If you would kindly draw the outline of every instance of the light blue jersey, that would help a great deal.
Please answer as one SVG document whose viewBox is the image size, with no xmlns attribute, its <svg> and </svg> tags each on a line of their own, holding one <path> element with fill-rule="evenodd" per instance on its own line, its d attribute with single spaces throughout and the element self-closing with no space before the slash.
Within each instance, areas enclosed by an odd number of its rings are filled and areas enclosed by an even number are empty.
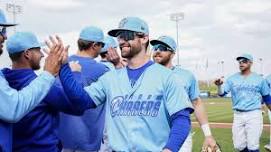
<svg viewBox="0 0 271 152">
<path fill-rule="evenodd" d="M 266 78 L 267 81 L 269 86 L 270 92 L 271 94 L 271 75 L 268 75 Z"/>
<path fill-rule="evenodd" d="M 48 92 L 55 80 L 54 76 L 45 71 L 41 73 L 39 77 L 38 77 L 31 83 L 26 87 L 23 89 L 19 91 L 16 90 L 11 88 L 8 83 L 5 79 L 1 71 L 0 72 L 0 120 L 2 120 L 10 122 L 15 122 L 19 120 L 25 115 L 29 112 L 46 96 Z"/>
<path fill-rule="evenodd" d="M 104 64 L 106 66 L 111 70 L 115 70 L 115 66 L 110 62 L 106 61 L 100 61 L 100 63 Z"/>
<path fill-rule="evenodd" d="M 249 111 L 259 109 L 261 109 L 262 96 L 270 95 L 269 94 L 269 88 L 266 80 L 259 75 L 255 73 L 252 73 L 246 77 L 242 76 L 241 73 L 237 73 L 228 78 L 223 87 L 225 93 L 227 93 L 231 92 L 233 105 L 233 109 L 236 110 L 240 110 Z"/>
<path fill-rule="evenodd" d="M 200 91 L 199 90 L 199 86 L 197 81 L 194 75 L 189 71 L 176 66 L 171 69 L 173 70 L 176 75 L 177 73 L 178 78 L 180 78 L 183 83 L 183 84 L 188 95 L 191 101 L 193 101 L 197 99 L 198 98 L 199 98 Z"/>
<path fill-rule="evenodd" d="M 170 124 L 169 117 L 175 113 L 186 108 L 193 108 L 183 87 L 184 86 L 176 85 L 181 83 L 175 76 L 172 71 L 157 64 L 153 64 L 146 69 L 132 88 L 130 84 L 126 68 L 118 69 L 105 73 L 98 81 L 87 87 L 85 89 L 97 105 L 105 103 L 106 105 L 106 119 L 108 130 L 109 143 L 113 150 L 118 151 L 161 151 L 166 144 L 170 131 Z"/>
</svg>

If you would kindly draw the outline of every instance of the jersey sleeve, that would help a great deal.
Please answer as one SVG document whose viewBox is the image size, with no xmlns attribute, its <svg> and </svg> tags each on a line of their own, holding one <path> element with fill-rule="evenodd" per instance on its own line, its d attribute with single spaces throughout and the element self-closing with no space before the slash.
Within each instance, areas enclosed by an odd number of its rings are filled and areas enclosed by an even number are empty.
<svg viewBox="0 0 271 152">
<path fill-rule="evenodd" d="M 106 84 L 107 80 L 106 81 L 106 77 L 108 73 L 108 72 L 106 73 L 100 77 L 97 81 L 92 83 L 91 85 L 84 88 L 84 89 L 89 95 L 95 103 L 97 106 L 104 103 L 106 100 L 106 90 L 104 84 Z"/>
<path fill-rule="evenodd" d="M 189 88 L 189 97 L 191 101 L 193 101 L 197 99 L 198 98 L 199 98 L 200 91 L 199 90 L 199 86 L 197 81 L 194 75 L 192 73 L 191 76 L 191 80 L 190 78 L 191 84 Z"/>
<path fill-rule="evenodd" d="M 0 71 L 0 119 L 5 121 L 14 122 L 18 121 L 25 115 L 33 109 L 47 94 L 53 84 L 56 78 L 49 73 L 45 71 L 44 71 L 34 80 L 27 86 L 21 90 L 19 91 L 16 90 L 11 88 L 8 83 L 4 78 L 4 77 Z"/>
<path fill-rule="evenodd" d="M 265 96 L 270 94 L 270 88 L 269 88 L 267 80 L 264 79 L 261 84 L 261 88 L 260 92 L 262 96 Z"/>
<path fill-rule="evenodd" d="M 186 108 L 191 109 L 191 113 L 193 111 L 192 106 L 192 105 L 186 92 L 183 85 L 178 85 L 181 84 L 181 80 L 180 80 L 175 76 L 177 75 L 172 74 L 168 79 L 166 82 L 165 93 L 165 104 L 169 115 L 172 115 L 177 112 Z"/>
<path fill-rule="evenodd" d="M 271 90 L 271 75 L 268 75 L 270 76 L 266 76 L 268 77 L 266 79 L 269 87 Z M 271 92 L 271 91 L 270 90 L 270 92 Z"/>
</svg>

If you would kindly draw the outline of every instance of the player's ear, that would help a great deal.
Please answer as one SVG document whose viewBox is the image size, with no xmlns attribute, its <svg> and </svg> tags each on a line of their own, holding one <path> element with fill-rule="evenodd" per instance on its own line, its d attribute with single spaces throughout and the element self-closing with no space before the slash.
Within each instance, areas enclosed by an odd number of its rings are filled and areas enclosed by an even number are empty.
<svg viewBox="0 0 271 152">
<path fill-rule="evenodd" d="M 175 54 L 176 53 L 171 53 L 170 58 L 173 59 Z"/>
<path fill-rule="evenodd" d="M 149 36 L 148 35 L 144 35 L 141 40 L 143 40 L 141 41 L 145 44 L 149 42 Z"/>
<path fill-rule="evenodd" d="M 26 59 L 29 60 L 31 59 L 31 52 L 28 50 L 24 51 L 24 54 L 23 54 Z"/>
</svg>

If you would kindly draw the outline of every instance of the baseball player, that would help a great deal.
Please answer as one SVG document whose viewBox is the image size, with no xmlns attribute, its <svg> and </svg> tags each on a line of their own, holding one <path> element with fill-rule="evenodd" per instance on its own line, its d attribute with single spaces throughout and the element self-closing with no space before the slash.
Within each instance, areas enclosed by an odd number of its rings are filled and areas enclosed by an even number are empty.
<svg viewBox="0 0 271 152">
<path fill-rule="evenodd" d="M 64 91 L 59 83 L 55 82 L 46 96 L 38 106 L 25 116 L 18 122 L 13 124 L 12 137 L 13 135 L 12 151 L 20 152 L 29 151 L 47 151 L 54 152 L 61 151 L 62 148 L 60 144 L 61 143 L 57 135 L 57 131 L 59 119 L 59 112 L 63 112 L 76 115 L 81 115 L 85 110 L 89 108 L 90 103 L 87 101 L 77 101 L 68 100 L 65 95 Z M 12 88 L 19 90 L 26 86 L 37 77 L 34 71 L 40 69 L 40 61 L 44 54 L 41 51 L 41 45 L 38 41 L 36 36 L 32 33 L 28 32 L 18 32 L 13 35 L 7 40 L 7 48 L 10 58 L 12 61 L 12 69 L 6 68 L 1 71 Z M 52 43 L 57 43 L 62 45 L 58 48 L 64 50 L 64 47 L 60 39 L 56 40 L 52 38 Z M 54 47 L 49 44 L 49 48 Z M 65 50 L 69 49 L 66 46 Z"/>
<path fill-rule="evenodd" d="M 259 75 L 250 71 L 253 63 L 253 57 L 249 54 L 244 54 L 236 58 L 239 64 L 240 72 L 236 73 L 228 78 L 222 87 L 223 82 L 222 79 L 215 80 L 215 83 L 218 87 L 218 95 L 223 96 L 230 92 L 231 92 L 233 109 L 234 111 L 234 117 L 232 129 L 233 136 L 233 140 L 234 148 L 242 152 L 259 152 L 259 142 L 263 127 L 263 119 L 261 111 L 261 103 L 262 99 L 270 108 L 271 99 L 270 101 L 270 91 L 266 80 Z"/>
<path fill-rule="evenodd" d="M 271 92 L 271 75 L 268 75 L 266 78 L 267 81 L 270 88 L 270 94 Z M 264 146 L 266 150 L 271 151 L 271 134 L 270 135 L 270 143 Z M 270 110 L 268 110 L 268 114 L 270 123 L 271 123 L 271 114 Z M 270 131 L 271 133 L 271 128 L 270 127 Z"/>
<path fill-rule="evenodd" d="M 164 67 L 149 60 L 146 52 L 149 41 L 149 28 L 145 21 L 136 17 L 126 17 L 120 21 L 119 28 L 109 31 L 109 35 L 117 37 L 121 51 L 122 57 L 127 58 L 128 62 L 127 67 L 110 71 L 101 76 L 98 81 L 93 83 L 89 86 L 84 88 L 75 81 L 68 65 L 63 65 L 60 74 L 60 78 L 62 82 L 65 92 L 69 92 L 68 97 L 73 100 L 90 100 L 97 106 L 104 103 L 106 107 L 106 121 L 108 128 L 109 143 L 114 151 L 178 151 L 188 135 L 191 127 L 190 120 L 190 113 L 194 110 L 183 87 L 179 85 L 179 79 L 177 79 L 172 71 Z"/>
<path fill-rule="evenodd" d="M 179 67 L 180 66 L 174 66 L 172 62 L 173 57 L 174 57 L 177 45 L 173 38 L 172 38 L 168 36 L 162 36 L 157 39 L 150 41 L 150 43 L 153 47 L 153 59 L 155 62 L 160 64 L 170 69 L 183 81 L 185 89 L 193 105 L 195 114 L 196 117 L 201 126 L 203 132 L 205 136 L 204 146 L 202 147 L 211 147 L 211 149 L 215 149 L 216 147 L 216 143 L 211 133 L 210 127 L 209 127 L 208 123 L 208 119 L 204 109 L 204 105 L 199 96 L 199 89 L 197 81 L 192 73 L 189 71 Z M 186 140 L 180 151 L 185 152 L 192 152 L 192 140 L 191 133 Z"/>
<path fill-rule="evenodd" d="M 78 151 L 82 152 L 95 151 L 99 151 L 102 141 L 104 127 L 105 117 L 105 109 L 104 104 L 96 108 L 85 111 L 84 116 L 74 116 L 62 113 L 60 114 L 60 118 L 59 135 L 62 142 L 64 148 L 62 152 L 73 152 Z M 95 59 L 99 54 L 104 44 L 104 36 L 103 32 L 100 28 L 92 26 L 87 26 L 81 30 L 77 44 L 79 49 L 76 54 L 69 57 L 69 62 L 77 62 L 82 66 L 81 73 L 81 80 L 77 80 L 85 86 L 87 86 L 96 81 L 102 75 L 109 70 L 106 66 L 96 61 Z M 73 72 L 74 75 L 78 74 L 77 72 Z"/>
<path fill-rule="evenodd" d="M 60 50 L 55 50 L 55 46 L 54 49 L 50 50 L 49 56 L 46 58 L 44 70 L 34 81 L 24 88 L 19 91 L 11 88 L 8 83 L 5 79 L 1 71 L 0 72 L 0 132 L 0 151 L 8 152 L 12 152 L 12 126 L 11 122 L 17 122 L 25 115 L 35 107 L 45 97 L 56 78 L 53 76 L 57 74 L 60 67 L 61 54 Z M 3 51 L 3 44 L 7 38 L 6 28 L 17 25 L 13 24 L 7 22 L 4 14 L 2 10 L 0 10 L 0 56 Z"/>
</svg>

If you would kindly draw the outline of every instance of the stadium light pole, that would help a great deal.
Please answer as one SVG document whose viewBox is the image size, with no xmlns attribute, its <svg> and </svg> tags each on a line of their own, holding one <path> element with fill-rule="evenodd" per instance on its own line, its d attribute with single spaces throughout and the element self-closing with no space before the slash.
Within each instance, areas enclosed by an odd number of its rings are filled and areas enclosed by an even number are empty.
<svg viewBox="0 0 271 152">
<path fill-rule="evenodd" d="M 170 15 L 170 19 L 175 22 L 176 22 L 176 34 L 177 48 L 176 53 L 177 51 L 177 65 L 179 65 L 179 22 L 184 19 L 184 13 L 182 12 L 178 12 L 180 13 L 173 13 Z"/>
<path fill-rule="evenodd" d="M 22 6 L 17 4 L 14 3 L 16 2 L 12 3 L 8 3 L 6 4 L 6 8 L 7 12 L 9 12 L 13 14 L 13 23 L 16 24 L 16 15 L 22 13 Z M 16 32 L 16 26 L 14 26 L 14 32 Z"/>
</svg>

